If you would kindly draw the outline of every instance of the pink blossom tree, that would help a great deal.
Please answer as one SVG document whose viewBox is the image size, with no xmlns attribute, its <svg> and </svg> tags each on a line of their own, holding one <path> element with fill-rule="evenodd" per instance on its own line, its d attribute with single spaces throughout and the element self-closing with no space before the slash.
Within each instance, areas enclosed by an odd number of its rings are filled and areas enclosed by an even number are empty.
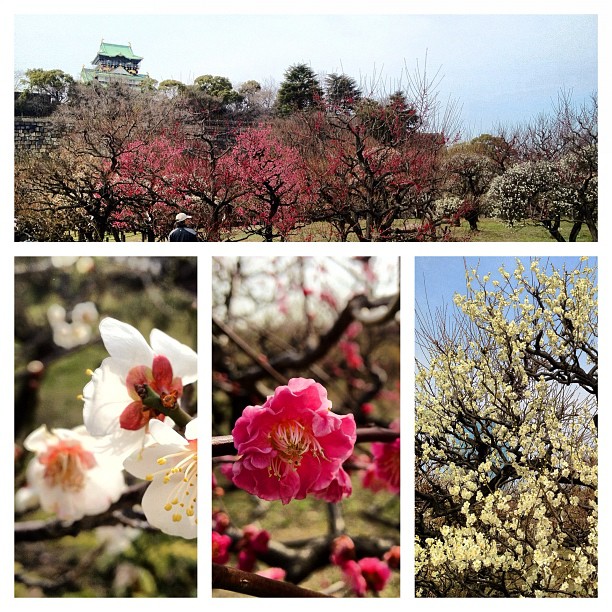
<svg viewBox="0 0 612 612">
<path fill-rule="evenodd" d="M 232 158 L 243 195 L 237 200 L 235 213 L 237 221 L 247 233 L 261 236 L 267 242 L 271 242 L 277 235 L 283 239 L 305 219 L 305 209 L 309 201 L 308 194 L 308 180 L 300 157 L 297 151 L 283 142 L 270 126 L 262 126 L 245 131 L 237 137 L 235 146 L 232 152 Z"/>
</svg>

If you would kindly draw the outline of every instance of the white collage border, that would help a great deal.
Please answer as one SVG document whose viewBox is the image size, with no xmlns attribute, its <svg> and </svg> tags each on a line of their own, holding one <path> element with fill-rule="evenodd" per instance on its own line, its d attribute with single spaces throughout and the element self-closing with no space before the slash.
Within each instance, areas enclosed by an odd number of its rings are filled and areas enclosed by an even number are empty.
<svg viewBox="0 0 612 612">
<path fill-rule="evenodd" d="M 0 515 L 4 553 L 0 565 L 0 610 L 33 610 L 37 600 L 13 598 L 13 516 L 12 512 L 13 470 L 13 429 L 12 425 L 14 314 L 14 258 L 27 256 L 82 255 L 103 257 L 124 256 L 198 256 L 198 314 L 199 395 L 203 406 L 211 394 L 211 355 L 210 294 L 212 258 L 220 256 L 312 256 L 312 243 L 254 244 L 200 244 L 191 248 L 169 243 L 66 244 L 14 243 L 12 216 L 13 189 L 11 156 L 13 137 L 12 113 L 13 15 L 28 13 L 73 13 L 87 11 L 82 2 L 58 1 L 51 6 L 43 1 L 8 2 L 4 1 L 1 16 L 0 54 L 3 85 L 0 160 L 1 182 L 0 253 L 2 288 L 0 303 L 0 389 L 9 415 L 0 431 L 0 471 L 2 485 Z M 491 3 L 479 0 L 449 2 L 396 0 L 381 0 L 377 3 L 356 0 L 288 5 L 280 0 L 258 2 L 256 10 L 248 0 L 236 0 L 227 7 L 204 2 L 176 1 L 170 4 L 157 0 L 135 1 L 127 8 L 114 0 L 103 3 L 108 12 L 187 13 L 191 12 L 242 13 L 248 12 L 295 13 L 353 12 L 364 13 L 504 13 L 599 14 L 599 73 L 600 167 L 610 167 L 610 131 L 609 68 L 611 28 L 609 2 L 524 1 Z M 600 338 L 612 338 L 607 319 L 611 257 L 606 234 L 600 230 L 600 242 L 574 244 L 536 243 L 352 244 L 317 243 L 317 255 L 333 257 L 360 255 L 400 258 L 402 303 L 401 328 L 401 414 L 412 414 L 414 374 L 414 258 L 421 256 L 518 256 L 597 256 L 599 266 L 600 306 L 604 316 L 600 324 Z M 388 610 L 457 608 L 466 609 L 489 604 L 481 600 L 420 600 L 414 598 L 414 581 L 412 577 L 413 491 L 411 487 L 412 447 L 406 443 L 402 455 L 401 538 L 404 555 L 401 577 L 401 598 L 382 600 Z M 599 608 L 612 602 L 612 568 L 610 564 L 610 480 L 606 472 L 610 431 L 609 386 L 604 375 L 601 397 L 600 437 L 603 441 L 600 452 L 600 559 L 599 572 L 600 594 L 597 600 L 555 600 L 555 605 Z M 285 610 L 295 600 L 212 598 L 210 592 L 210 537 L 202 537 L 198 541 L 198 597 L 194 599 L 177 599 L 177 605 L 213 606 L 219 612 L 233 612 L 237 605 L 253 611 Z M 600 182 L 600 228 L 606 228 L 609 220 L 610 181 L 604 170 Z M 121 600 L 122 609 L 164 610 L 176 600 Z M 44 599 L 45 610 L 77 608 L 81 605 L 77 599 Z M 502 600 L 498 605 L 528 607 L 553 605 L 547 600 Z M 408 441 L 414 436 L 412 418 L 402 418 L 402 433 Z M 210 528 L 210 518 L 205 509 L 198 529 L 205 536 Z M 336 610 L 342 600 L 321 600 L 321 610 Z M 371 599 L 353 599 L 350 605 L 364 608 L 372 603 Z M 604 366 L 610 363 L 606 343 L 600 342 Z M 92 600 L 92 605 L 98 610 L 105 600 Z M 202 462 L 210 463 L 205 451 Z M 210 422 L 205 430 L 210 434 Z"/>
</svg>

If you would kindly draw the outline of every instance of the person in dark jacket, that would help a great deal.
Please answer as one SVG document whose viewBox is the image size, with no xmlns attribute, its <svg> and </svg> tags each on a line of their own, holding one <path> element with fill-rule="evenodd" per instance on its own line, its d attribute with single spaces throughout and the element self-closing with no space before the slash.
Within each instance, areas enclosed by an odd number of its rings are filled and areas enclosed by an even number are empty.
<svg viewBox="0 0 612 612">
<path fill-rule="evenodd" d="M 176 215 L 176 227 L 170 233 L 168 237 L 168 241 L 173 242 L 181 242 L 185 241 L 190 242 L 194 242 L 199 240 L 195 230 L 187 226 L 186 221 L 192 217 L 182 212 L 181 212 Z"/>
</svg>

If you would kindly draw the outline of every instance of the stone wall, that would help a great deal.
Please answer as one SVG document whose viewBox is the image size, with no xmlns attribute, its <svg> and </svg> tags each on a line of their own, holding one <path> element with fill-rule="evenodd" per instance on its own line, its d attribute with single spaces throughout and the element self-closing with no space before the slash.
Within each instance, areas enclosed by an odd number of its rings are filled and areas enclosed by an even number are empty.
<svg viewBox="0 0 612 612">
<path fill-rule="evenodd" d="M 14 137 L 15 155 L 34 152 L 39 153 L 47 153 L 54 147 L 57 142 L 58 134 L 53 128 L 51 120 L 46 118 L 14 117 Z"/>
</svg>

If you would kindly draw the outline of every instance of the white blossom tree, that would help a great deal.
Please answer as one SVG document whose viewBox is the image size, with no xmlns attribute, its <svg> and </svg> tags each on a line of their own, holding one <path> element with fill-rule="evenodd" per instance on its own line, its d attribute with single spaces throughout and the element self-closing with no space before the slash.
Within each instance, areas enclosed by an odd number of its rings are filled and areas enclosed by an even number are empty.
<svg viewBox="0 0 612 612">
<path fill-rule="evenodd" d="M 584 225 L 588 231 L 591 240 L 598 241 L 598 102 L 596 93 L 579 106 L 573 102 L 570 92 L 561 91 L 552 114 L 541 114 L 527 125 L 516 129 L 511 139 L 516 145 L 515 150 L 520 162 L 506 170 L 492 182 L 486 196 L 490 213 L 512 225 L 521 222 L 543 226 L 556 241 L 576 242 Z M 567 238 L 563 235 L 562 220 L 571 224 Z"/>
<path fill-rule="evenodd" d="M 497 271 L 466 269 L 467 294 L 453 298 L 458 311 L 452 322 L 443 313 L 417 312 L 417 346 L 420 356 L 416 368 L 416 594 L 425 597 L 597 597 L 597 269 L 582 257 L 573 270 L 532 259 L 527 269 L 519 259 L 512 273 L 501 267 Z"/>
</svg>

